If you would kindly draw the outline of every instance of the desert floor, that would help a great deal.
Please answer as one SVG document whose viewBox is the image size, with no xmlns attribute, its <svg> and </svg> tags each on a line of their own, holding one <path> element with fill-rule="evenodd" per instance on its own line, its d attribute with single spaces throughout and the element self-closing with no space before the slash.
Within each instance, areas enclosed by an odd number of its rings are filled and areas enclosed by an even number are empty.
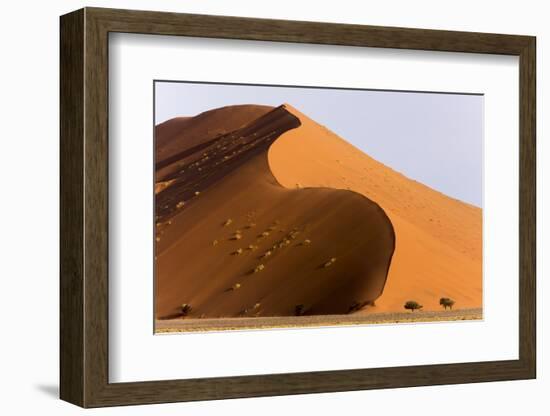
<svg viewBox="0 0 550 416">
<path fill-rule="evenodd" d="M 473 308 L 460 310 L 434 311 L 396 312 L 371 313 L 367 314 L 337 315 L 289 317 L 228 318 L 202 319 L 185 319 L 157 320 L 156 325 L 156 333 L 187 332 L 216 331 L 254 329 L 315 327 L 326 326 L 356 325 L 397 324 L 431 322 L 464 321 L 479 320 L 483 319 L 481 308 Z"/>
</svg>

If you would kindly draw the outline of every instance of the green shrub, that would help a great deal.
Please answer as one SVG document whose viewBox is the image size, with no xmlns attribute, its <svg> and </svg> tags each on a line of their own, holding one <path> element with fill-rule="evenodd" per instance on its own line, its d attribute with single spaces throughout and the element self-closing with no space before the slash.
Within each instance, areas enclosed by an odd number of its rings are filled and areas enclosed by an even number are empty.
<svg viewBox="0 0 550 416">
<path fill-rule="evenodd" d="M 181 305 L 181 315 L 183 316 L 187 316 L 190 312 L 192 309 L 190 305 L 186 303 L 185 303 Z"/>
<path fill-rule="evenodd" d="M 422 309 L 424 307 L 415 301 L 407 301 L 404 306 L 405 309 L 411 310 L 411 312 L 414 312 L 416 310 Z"/>
<path fill-rule="evenodd" d="M 448 298 L 442 297 L 444 298 L 440 298 L 440 300 L 439 304 L 444 307 L 445 311 L 446 310 L 448 306 L 452 311 L 452 308 L 455 303 L 455 301 L 450 298 Z"/>
<path fill-rule="evenodd" d="M 301 304 L 299 304 L 295 306 L 295 316 L 300 316 L 304 315 L 305 311 L 305 305 Z"/>
</svg>

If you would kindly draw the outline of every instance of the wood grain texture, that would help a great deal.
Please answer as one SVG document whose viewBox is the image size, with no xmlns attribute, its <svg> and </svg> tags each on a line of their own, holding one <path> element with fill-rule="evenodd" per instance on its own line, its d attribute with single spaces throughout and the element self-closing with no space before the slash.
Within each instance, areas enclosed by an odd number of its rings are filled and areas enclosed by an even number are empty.
<svg viewBox="0 0 550 416">
<path fill-rule="evenodd" d="M 535 37 L 334 24 L 90 8 L 86 8 L 61 17 L 61 312 L 61 398 L 84 407 L 90 407 L 343 391 L 535 378 L 536 357 L 535 310 L 535 201 Z M 108 378 L 108 32 L 118 32 L 288 42 L 515 55 L 520 56 L 520 268 L 519 272 L 520 298 L 520 355 L 519 360 L 301 373 L 128 383 L 109 383 Z"/>
<path fill-rule="evenodd" d="M 84 348 L 84 321 L 83 306 L 84 302 L 83 275 L 84 234 L 83 223 L 84 212 L 82 208 L 84 192 L 83 181 L 84 164 L 83 151 L 83 133 L 84 125 L 83 102 L 84 81 L 83 77 L 84 59 L 84 11 L 78 11 L 61 19 L 60 26 L 61 33 L 60 40 L 60 198 L 60 398 L 79 405 L 84 405 L 83 381 L 85 370 L 82 352 Z"/>
<path fill-rule="evenodd" d="M 536 378 L 536 41 L 534 37 L 523 50 L 520 55 L 520 140 L 519 147 L 520 169 L 519 194 L 520 198 L 519 215 L 519 236 L 520 240 L 519 249 L 519 303 L 520 307 L 519 328 L 520 343 L 519 348 L 520 359 L 528 370 L 531 378 Z"/>
<path fill-rule="evenodd" d="M 85 232 L 84 277 L 85 300 L 84 307 L 85 317 L 84 328 L 86 340 L 84 354 L 86 369 L 84 380 L 85 406 L 89 406 L 97 400 L 108 380 L 108 163 L 108 33 L 100 28 L 100 22 L 85 10 L 85 48 L 84 55 L 85 60 L 84 77 L 85 81 L 84 102 L 85 125 L 84 130 L 84 158 L 85 162 L 84 185 L 86 191 L 84 197 L 84 228 Z"/>
</svg>

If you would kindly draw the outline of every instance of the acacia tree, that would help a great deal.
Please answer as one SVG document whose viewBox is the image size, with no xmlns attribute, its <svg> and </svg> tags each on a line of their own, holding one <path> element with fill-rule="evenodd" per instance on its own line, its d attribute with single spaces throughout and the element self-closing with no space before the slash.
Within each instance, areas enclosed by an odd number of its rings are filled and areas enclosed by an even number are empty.
<svg viewBox="0 0 550 416">
<path fill-rule="evenodd" d="M 407 301 L 404 306 L 405 309 L 411 310 L 411 312 L 414 312 L 416 310 L 422 309 L 424 305 L 420 305 L 418 302 L 414 301 Z"/>
<path fill-rule="evenodd" d="M 445 311 L 446 310 L 448 306 L 452 311 L 452 308 L 455 303 L 455 301 L 450 298 L 440 298 L 440 300 L 439 304 L 444 307 Z"/>
<path fill-rule="evenodd" d="M 303 304 L 299 304 L 295 306 L 295 316 L 301 316 L 305 314 L 305 305 Z"/>
<path fill-rule="evenodd" d="M 188 304 L 185 303 L 181 305 L 181 315 L 183 316 L 187 316 L 190 312 L 192 308 L 190 308 L 192 307 Z"/>
</svg>

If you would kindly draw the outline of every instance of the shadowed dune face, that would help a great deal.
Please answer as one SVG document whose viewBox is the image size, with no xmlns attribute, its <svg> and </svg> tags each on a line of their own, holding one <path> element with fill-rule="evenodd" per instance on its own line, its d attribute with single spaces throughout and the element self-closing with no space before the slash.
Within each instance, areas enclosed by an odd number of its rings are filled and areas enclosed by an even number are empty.
<svg viewBox="0 0 550 416">
<path fill-rule="evenodd" d="M 155 156 L 157 180 L 173 172 L 177 165 L 173 165 L 171 170 L 167 165 L 170 159 L 177 160 L 178 154 L 209 141 L 243 127 L 254 120 L 272 110 L 272 107 L 256 105 L 231 106 L 205 112 L 193 117 L 180 117 L 169 120 L 155 127 Z M 164 164 L 165 169 L 158 169 L 158 163 Z"/>
<path fill-rule="evenodd" d="M 347 190 L 321 186 L 303 189 L 282 186 L 273 175 L 268 160 L 268 152 L 271 146 L 291 131 L 301 131 L 301 119 L 283 107 L 235 106 L 211 111 L 192 118 L 170 120 L 157 127 L 156 196 L 156 316 L 161 319 L 182 316 L 181 304 L 189 304 L 189 317 L 280 316 L 310 314 L 343 314 L 355 311 L 377 299 L 383 291 L 395 244 L 395 236 L 391 222 L 379 206 L 363 195 Z"/>
<path fill-rule="evenodd" d="M 424 306 L 423 310 L 440 310 L 439 298 L 450 297 L 456 301 L 455 308 L 478 308 L 482 306 L 482 212 L 480 208 L 458 201 L 404 176 L 370 157 L 335 134 L 287 104 L 287 110 L 301 120 L 300 129 L 288 131 L 270 148 L 268 156 L 271 170 L 279 183 L 286 187 L 310 187 L 324 186 L 339 189 L 349 189 L 362 194 L 379 204 L 389 216 L 396 232 L 396 246 L 384 292 L 376 302 L 376 307 L 368 309 L 374 312 L 402 311 L 404 303 L 409 300 L 415 300 Z"/>
<path fill-rule="evenodd" d="M 176 137 L 177 150 L 156 163 L 156 211 L 157 221 L 164 222 L 173 215 L 183 212 L 186 205 L 199 193 L 204 192 L 214 184 L 222 180 L 231 172 L 237 170 L 254 157 L 267 153 L 269 146 L 284 132 L 300 125 L 299 120 L 285 111 L 265 111 L 265 107 L 253 106 L 239 106 L 244 115 L 237 112 L 240 116 L 237 123 L 231 117 L 235 117 L 235 108 L 227 107 L 218 110 L 221 114 L 211 111 L 197 116 L 197 127 L 193 118 Z M 162 142 L 168 142 L 160 138 L 155 146 L 161 154 Z M 258 117 L 246 123 L 241 123 L 251 114 Z M 176 148 L 175 144 L 168 141 L 172 151 Z M 232 129 L 237 125 L 241 125 L 240 129 Z M 193 133 L 185 133 L 188 128 Z M 219 131 L 229 131 L 223 135 Z M 205 131 L 202 135 L 200 126 Z M 224 122 L 226 116 L 229 121 Z"/>
</svg>

